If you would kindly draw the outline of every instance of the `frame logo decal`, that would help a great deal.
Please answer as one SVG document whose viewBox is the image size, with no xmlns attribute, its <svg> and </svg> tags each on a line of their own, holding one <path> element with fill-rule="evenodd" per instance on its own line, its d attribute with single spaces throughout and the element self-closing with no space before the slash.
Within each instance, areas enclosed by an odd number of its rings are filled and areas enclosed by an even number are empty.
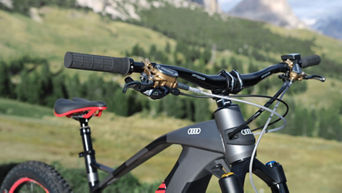
<svg viewBox="0 0 342 193">
<path fill-rule="evenodd" d="M 248 128 L 241 130 L 241 134 L 244 135 L 248 135 L 253 134 L 251 130 Z"/>
<path fill-rule="evenodd" d="M 188 135 L 197 135 L 201 133 L 201 128 L 189 128 L 187 131 Z"/>
</svg>

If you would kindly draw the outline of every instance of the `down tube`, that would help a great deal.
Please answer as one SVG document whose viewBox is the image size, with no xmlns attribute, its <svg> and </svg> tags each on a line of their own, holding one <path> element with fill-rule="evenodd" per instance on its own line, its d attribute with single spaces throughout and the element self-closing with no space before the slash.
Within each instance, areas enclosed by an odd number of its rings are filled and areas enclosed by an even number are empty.
<svg viewBox="0 0 342 193">
<path fill-rule="evenodd" d="M 172 144 L 179 144 L 184 147 L 192 147 L 196 149 L 202 149 L 204 151 L 209 153 L 202 154 L 204 153 L 198 155 L 212 156 L 211 159 L 222 156 L 224 153 L 224 147 L 221 136 L 217 128 L 216 124 L 214 120 L 204 122 L 178 129 L 158 138 L 137 153 L 117 168 L 102 182 L 100 184 L 98 189 L 103 189 L 108 185 L 114 182 L 122 176 L 129 172 L 143 163 L 147 160 L 159 153 L 165 149 Z M 202 130 L 197 135 L 189 134 L 189 130 L 195 129 L 194 128 Z M 181 153 L 185 155 L 188 152 L 194 152 L 195 150 L 186 151 L 187 148 Z M 191 159 L 196 162 L 206 158 L 200 157 L 199 156 L 198 160 Z M 197 152 L 202 150 L 196 150 Z M 188 158 L 189 156 L 184 156 Z"/>
<path fill-rule="evenodd" d="M 183 148 L 178 160 L 171 172 L 165 180 L 166 189 L 166 193 L 205 193 L 212 174 L 212 167 L 217 165 L 216 161 L 220 160 L 224 160 L 224 154 L 225 150 L 223 140 L 214 120 L 203 122 L 179 129 L 167 134 L 167 142 L 171 144 L 180 144 Z"/>
<path fill-rule="evenodd" d="M 166 189 L 166 193 L 205 193 L 210 180 L 212 176 L 211 168 L 216 165 L 216 161 L 224 159 L 224 154 L 205 150 L 186 146 L 183 146 L 183 150 L 177 162 L 171 172 L 165 180 Z"/>
</svg>

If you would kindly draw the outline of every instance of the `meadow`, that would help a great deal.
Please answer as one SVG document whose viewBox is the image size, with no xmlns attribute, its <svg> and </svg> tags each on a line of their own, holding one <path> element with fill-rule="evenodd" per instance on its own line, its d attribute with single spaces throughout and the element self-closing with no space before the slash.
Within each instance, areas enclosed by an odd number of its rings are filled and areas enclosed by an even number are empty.
<svg viewBox="0 0 342 193">
<path fill-rule="evenodd" d="M 8 113 L 0 112 L 0 144 L 3 148 L 0 157 L 1 163 L 21 162 L 27 160 L 40 160 L 51 164 L 57 162 L 67 168 L 83 168 L 84 161 L 77 157 L 82 148 L 77 122 L 71 119 L 54 117 L 52 109 L 37 106 L 6 99 L 0 99 L 0 106 L 11 105 L 17 112 L 8 108 Z M 281 134 L 267 134 L 264 138 L 258 151 L 258 158 L 264 162 L 276 160 L 283 165 L 286 173 L 290 190 L 294 192 L 305 193 L 317 193 L 321 192 L 334 193 L 338 192 L 342 187 L 340 180 L 342 176 L 342 143 L 315 138 L 298 137 Z M 157 137 L 170 131 L 189 125 L 190 121 L 176 119 L 164 116 L 153 117 L 142 114 L 138 114 L 128 117 L 122 117 L 105 111 L 101 118 L 93 118 L 90 123 L 94 140 L 94 146 L 98 161 L 113 167 L 118 165 Z M 174 145 L 134 170 L 132 174 L 142 182 L 156 184 L 164 179 L 173 166 L 182 148 Z M 217 181 L 213 176 L 209 189 L 210 193 L 218 192 Z M 265 185 L 261 185 L 260 181 L 256 180 L 259 188 L 268 192 Z M 250 191 L 250 182 L 246 181 L 245 187 Z"/>
</svg>

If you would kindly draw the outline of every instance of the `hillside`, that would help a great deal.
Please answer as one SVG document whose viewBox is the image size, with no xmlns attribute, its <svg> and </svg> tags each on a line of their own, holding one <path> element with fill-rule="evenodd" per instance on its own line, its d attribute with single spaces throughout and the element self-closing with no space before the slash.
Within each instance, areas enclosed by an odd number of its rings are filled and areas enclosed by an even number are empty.
<svg viewBox="0 0 342 193">
<path fill-rule="evenodd" d="M 141 20 L 128 23 L 111 19 L 88 10 L 51 7 L 36 8 L 40 21 L 19 13 L 0 10 L 0 60 L 7 61 L 10 66 L 14 61 L 30 56 L 46 59 L 53 73 L 61 72 L 61 77 L 56 76 L 54 80 L 59 80 L 64 84 L 70 84 L 75 76 L 79 74 L 80 82 L 70 88 L 84 88 L 85 83 L 93 83 L 82 96 L 100 100 L 102 93 L 93 91 L 112 83 L 116 88 L 106 93 L 106 102 L 116 101 L 122 109 L 139 100 L 123 101 L 124 96 L 121 92 L 122 77 L 108 74 L 69 70 L 61 71 L 65 51 L 72 51 L 114 56 L 132 56 L 139 60 L 143 57 L 149 57 L 152 52 L 163 55 L 156 61 L 177 65 L 186 65 L 201 72 L 216 73 L 223 68 L 229 70 L 236 68 L 241 72 L 250 72 L 280 61 L 280 55 L 291 52 L 301 52 L 304 56 L 316 53 L 324 56 L 321 66 L 306 71 L 328 76 L 327 82 L 323 84 L 316 81 L 310 81 L 297 88 L 295 93 L 287 97 L 295 111 L 290 111 L 289 121 L 296 121 L 286 129 L 292 134 L 322 137 L 316 129 L 313 134 L 302 133 L 310 126 L 328 131 L 327 139 L 342 135 L 337 133 L 334 124 L 341 121 L 342 113 L 341 91 L 342 85 L 341 77 L 342 69 L 342 42 L 307 30 L 289 30 L 262 23 L 233 18 L 223 18 L 219 15 L 211 15 L 198 9 L 177 8 L 170 6 L 140 12 Z M 58 161 L 68 167 L 82 167 L 83 161 L 75 158 L 81 147 L 77 123 L 71 120 L 52 117 L 51 109 L 7 99 L 0 99 L 0 144 L 5 147 L 0 162 L 22 161 L 29 159 L 37 159 L 49 162 Z M 172 118 L 178 110 L 166 112 L 153 111 L 164 105 L 164 110 L 175 106 L 183 110 L 204 112 L 195 107 L 199 104 L 204 104 L 207 118 L 214 109 L 214 103 L 208 104 L 201 101 L 191 103 L 183 97 L 176 98 L 169 96 L 161 101 L 141 100 L 147 108 L 132 112 L 132 117 L 123 117 L 108 112 L 100 119 L 92 119 L 98 158 L 108 165 L 117 165 L 148 142 L 163 133 L 191 123 L 191 121 Z M 286 135 L 272 134 L 265 138 L 258 156 L 264 161 L 275 159 L 285 165 L 291 189 L 297 192 L 337 192 L 342 188 L 339 180 L 342 172 L 341 143 L 314 138 L 292 137 Z M 161 181 L 167 174 L 178 154 L 180 147 L 175 147 L 168 150 L 133 173 L 146 182 Z M 260 94 L 271 94 L 279 84 L 279 80 L 274 76 L 250 92 Z M 23 65 L 25 70 L 39 80 L 44 74 L 43 65 L 29 62 Z M 20 81 L 25 77 L 18 73 L 10 79 L 14 86 L 31 82 Z M 130 92 L 128 96 L 141 96 L 134 92 Z M 33 92 L 30 87 L 23 86 L 24 90 Z M 161 128 L 155 127 L 156 121 L 162 124 Z M 253 109 L 245 108 L 246 112 L 251 113 Z M 211 192 L 216 192 L 212 187 Z"/>
<path fill-rule="evenodd" d="M 333 39 L 305 29 L 299 30 L 292 30 L 273 26 L 268 24 L 241 19 L 229 17 L 225 19 L 221 19 L 218 15 L 210 17 L 204 12 L 198 11 L 189 11 L 186 9 L 178 9 L 171 6 L 157 9 L 152 9 L 152 11 L 144 11 L 141 13 L 142 17 L 140 24 L 162 33 L 179 41 L 184 41 L 190 44 L 211 47 L 215 46 L 219 50 L 228 50 L 247 57 L 259 60 L 259 62 L 273 62 L 278 61 L 281 54 L 297 52 L 305 56 L 315 53 L 325 56 L 322 63 L 330 61 L 337 67 L 330 71 L 328 67 L 323 71 L 333 72 L 342 68 L 340 51 L 342 50 L 342 41 L 336 41 Z M 263 58 L 258 58 L 257 55 L 263 56 Z"/>
<path fill-rule="evenodd" d="M 43 21 L 39 22 L 20 14 L 7 12 L 0 10 L 0 16 L 1 20 L 0 25 L 2 32 L 0 36 L 0 50 L 1 48 L 0 58 L 7 60 L 19 57 L 23 55 L 28 55 L 46 58 L 57 68 L 62 67 L 63 58 L 66 51 L 70 50 L 79 52 L 103 54 L 114 56 L 123 56 L 125 51 L 131 49 L 135 44 L 139 43 L 142 47 L 147 49 L 153 44 L 161 48 L 168 42 L 173 45 L 175 41 L 159 33 L 146 28 L 117 21 L 115 22 L 91 12 L 44 7 L 38 11 Z M 95 26 L 90 28 L 88 26 Z"/>
<path fill-rule="evenodd" d="M 295 94 L 286 98 L 296 102 L 305 101 L 295 110 L 299 113 L 301 109 L 312 111 L 320 118 L 319 114 L 323 108 L 336 107 L 329 113 L 341 117 L 339 109 L 341 105 L 339 97 L 340 93 L 341 78 L 340 74 L 342 70 L 340 50 L 342 50 L 342 42 L 305 30 L 288 30 L 261 23 L 233 18 L 225 20 L 217 16 L 210 16 L 205 12 L 198 10 L 189 11 L 189 9 L 169 7 L 154 9 L 150 12 L 141 12 L 142 19 L 140 23 L 130 24 L 112 20 L 87 11 L 68 9 L 59 9 L 55 7 L 44 7 L 38 10 L 41 18 L 40 22 L 21 14 L 0 11 L 0 16 L 3 21 L 0 25 L 3 30 L 0 36 L 0 46 L 2 50 L 0 58 L 6 61 L 11 61 L 23 56 L 40 57 L 49 61 L 51 72 L 59 72 L 63 67 L 62 63 L 65 51 L 69 50 L 79 52 L 116 56 L 132 56 L 149 57 L 152 50 L 156 50 L 164 56 L 158 62 L 176 65 L 183 65 L 203 72 L 216 73 L 223 68 L 230 70 L 234 68 L 244 73 L 250 72 L 280 61 L 279 59 L 282 54 L 292 52 L 300 52 L 304 55 L 316 53 L 324 56 L 321 65 L 307 70 L 307 72 L 326 75 L 328 82 L 323 84 L 316 81 L 308 81 L 297 85 L 303 85 L 302 90 L 296 89 L 301 95 Z M 181 99 L 181 105 L 177 100 L 174 106 L 175 97 L 169 97 L 165 100 L 147 104 L 149 109 L 157 109 L 166 102 L 165 111 L 176 105 L 176 109 L 168 111 L 167 115 L 194 120 L 194 115 L 174 115 L 186 106 L 203 104 L 199 102 L 190 104 L 189 100 Z M 257 94 L 264 93 L 272 94 L 279 85 L 280 81 L 275 76 L 260 84 L 257 88 L 251 91 Z M 89 77 L 100 76 L 96 73 L 72 70 L 64 70 L 66 85 L 68 86 L 75 73 L 80 74 L 80 82 L 85 84 Z M 116 97 L 123 101 L 120 87 L 116 86 L 115 90 L 106 92 L 106 100 Z M 114 77 L 110 74 L 105 74 L 104 81 L 114 81 L 122 83 L 122 78 Z M 104 98 L 98 93 L 85 92 L 89 94 L 81 93 L 85 97 L 99 99 Z M 211 117 L 210 112 L 215 108 L 204 104 L 206 109 L 205 118 Z M 10 79 L 15 87 L 20 81 L 20 76 L 16 75 Z M 139 47 L 137 54 L 133 54 L 133 49 Z M 32 64 L 25 64 L 30 72 Z M 161 110 L 150 110 L 151 115 Z M 51 98 L 49 102 L 39 104 L 54 104 Z M 207 55 L 209 49 L 209 59 L 201 57 Z M 308 84 L 314 90 L 306 89 Z M 68 93 L 65 97 L 76 95 Z M 313 108 L 312 104 L 320 104 Z M 134 110 L 127 114 L 134 114 Z M 312 136 L 319 136 L 317 132 Z M 92 87 L 99 88 L 97 84 Z M 39 67 L 37 72 L 41 73 Z M 97 26 L 91 28 L 87 26 Z M 85 87 L 81 85 L 75 87 Z"/>
<path fill-rule="evenodd" d="M 1 163 L 29 160 L 40 160 L 50 163 L 57 161 L 70 168 L 83 168 L 83 160 L 78 158 L 77 154 L 81 149 L 81 142 L 79 138 L 78 123 L 70 119 L 53 117 L 52 110 L 47 108 L 30 105 L 7 99 L 0 99 L 0 106 L 10 106 L 6 114 L 0 109 L 0 145 L 4 147 L 0 157 Z M 290 190 L 300 193 L 317 193 L 321 192 L 332 193 L 338 192 L 342 187 L 339 180 L 342 176 L 342 144 L 332 141 L 275 134 L 267 134 L 262 142 L 257 156 L 263 161 L 276 160 L 283 164 L 288 178 Z M 90 123 L 95 141 L 94 145 L 98 159 L 102 163 L 112 166 L 120 164 L 143 146 L 160 135 L 178 128 L 191 124 L 190 122 L 164 117 L 149 117 L 141 114 L 126 118 L 115 115 L 105 111 L 102 118 L 93 118 Z M 176 146 L 168 149 L 135 170 L 133 174 L 146 182 L 162 181 L 172 167 L 179 154 L 180 147 Z M 41 110 L 36 112 L 42 117 L 32 116 L 28 113 L 23 114 L 19 112 L 27 112 L 34 108 Z M 217 181 L 213 178 L 209 193 L 217 192 Z M 10 109 L 16 109 L 21 111 L 14 112 Z M 246 187 L 250 188 L 248 181 Z M 326 179 L 321 176 L 328 176 Z"/>
</svg>

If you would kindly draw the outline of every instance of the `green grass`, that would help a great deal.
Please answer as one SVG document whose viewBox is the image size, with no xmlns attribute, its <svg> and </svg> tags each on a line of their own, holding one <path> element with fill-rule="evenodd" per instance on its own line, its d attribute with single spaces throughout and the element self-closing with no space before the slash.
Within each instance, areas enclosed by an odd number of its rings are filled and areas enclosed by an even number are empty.
<svg viewBox="0 0 342 193">
<path fill-rule="evenodd" d="M 342 82 L 336 79 L 328 77 L 325 83 L 322 83 L 318 81 L 312 80 L 307 82 L 308 87 L 306 92 L 298 94 L 293 96 L 298 103 L 296 104 L 300 104 L 311 109 L 328 108 L 334 108 L 339 107 L 339 106 L 342 100 L 341 98 L 342 94 Z"/>
<path fill-rule="evenodd" d="M 45 107 L 30 104 L 14 100 L 0 98 L 0 113 L 3 114 L 11 115 L 28 117 L 33 118 L 41 118 L 45 116 L 53 116 L 53 110 Z"/>
<path fill-rule="evenodd" d="M 66 51 L 71 51 L 98 54 L 102 54 L 112 56 L 123 56 L 125 51 L 131 49 L 137 42 L 147 50 L 153 44 L 160 48 L 164 48 L 167 42 L 174 46 L 174 41 L 157 32 L 141 27 L 121 22 L 115 22 L 92 12 L 66 9 L 59 9 L 52 7 L 45 7 L 39 10 L 43 22 L 38 22 L 31 19 L 20 14 L 11 13 L 0 10 L 0 27 L 1 31 L 0 40 L 0 57 L 5 59 L 16 58 L 21 55 L 31 55 L 46 58 L 59 69 L 62 66 L 63 58 Z"/>
<path fill-rule="evenodd" d="M 0 114 L 0 144 L 3 148 L 0 157 L 1 163 L 17 162 L 27 160 L 39 160 L 51 163 L 57 161 L 67 168 L 82 168 L 84 163 L 77 156 L 82 147 L 78 129 L 78 123 L 72 119 L 47 116 L 39 118 Z M 277 160 L 285 167 L 289 187 L 292 192 L 307 193 L 329 192 L 334 193 L 339 191 L 342 187 L 340 180 L 342 176 L 342 144 L 337 142 L 313 138 L 297 137 L 275 134 L 268 134 L 263 140 L 258 152 L 258 158 L 265 162 L 272 160 Z M 98 161 L 111 166 L 116 166 L 127 159 L 146 144 L 161 135 L 178 128 L 191 124 L 191 122 L 163 117 L 152 117 L 140 115 L 136 115 L 129 117 L 121 117 L 104 111 L 103 118 L 93 118 L 90 123 L 95 141 L 94 145 Z M 144 182 L 160 182 L 166 177 L 178 157 L 180 150 L 179 146 L 172 146 L 140 167 L 133 171 L 134 175 Z M 220 192 L 217 188 L 217 179 L 213 178 L 209 189 L 209 193 Z M 30 105 L 21 105 L 22 109 L 27 111 L 33 107 Z M 251 190 L 248 180 L 246 182 L 246 190 Z M 267 189 L 261 183 L 257 182 L 259 188 Z M 43 112 L 51 109 L 41 108 Z M 16 101 L 1 100 L 10 103 Z M 1 108 L 4 103 L 0 103 Z"/>
</svg>

